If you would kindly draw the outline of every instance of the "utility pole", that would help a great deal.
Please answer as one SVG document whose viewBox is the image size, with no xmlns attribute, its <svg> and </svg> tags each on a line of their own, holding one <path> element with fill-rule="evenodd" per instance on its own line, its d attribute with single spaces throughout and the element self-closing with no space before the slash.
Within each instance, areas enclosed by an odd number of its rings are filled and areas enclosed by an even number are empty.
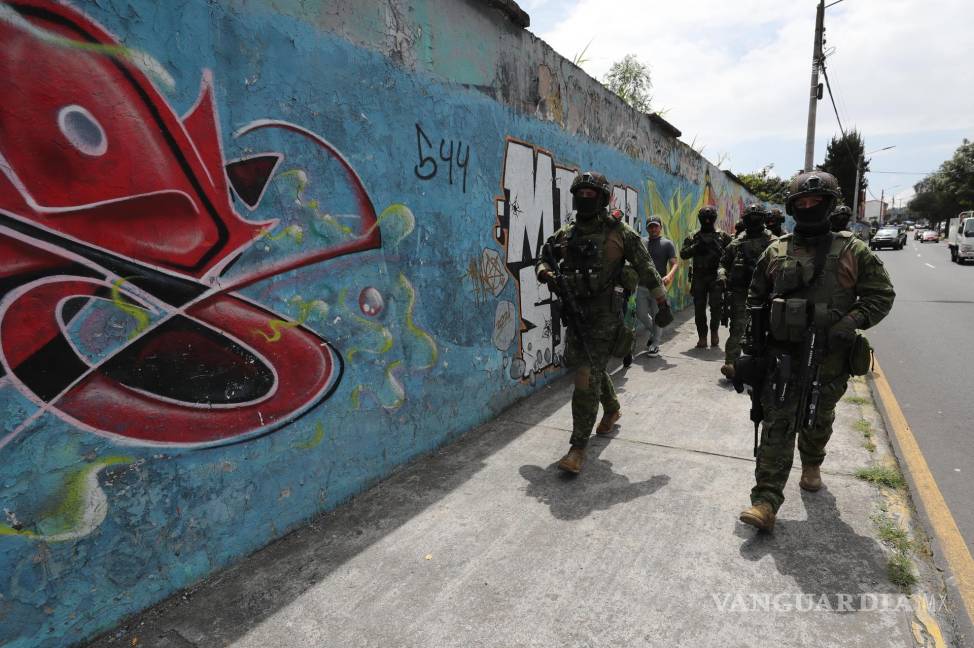
<svg viewBox="0 0 974 648">
<path fill-rule="evenodd" d="M 820 0 L 817 8 L 812 70 L 810 91 L 804 171 L 811 171 L 813 166 L 817 102 L 821 97 L 821 88 L 818 80 L 821 63 L 823 55 L 824 15 L 824 0 Z"/>
</svg>

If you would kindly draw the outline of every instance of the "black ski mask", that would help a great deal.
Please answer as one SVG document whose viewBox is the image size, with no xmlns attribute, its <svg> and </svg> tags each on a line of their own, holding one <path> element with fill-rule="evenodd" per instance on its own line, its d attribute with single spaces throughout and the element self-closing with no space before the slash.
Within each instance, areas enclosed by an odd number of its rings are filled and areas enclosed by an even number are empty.
<svg viewBox="0 0 974 648">
<path fill-rule="evenodd" d="M 699 215 L 700 228 L 702 232 L 713 232 L 715 229 L 716 216 L 712 214 L 708 213 L 704 213 Z"/>
<path fill-rule="evenodd" d="M 591 197 L 583 197 L 573 193 L 573 209 L 575 209 L 579 217 L 584 219 L 588 219 L 596 215 L 602 206 L 602 200 L 600 195 L 596 195 Z"/>
<path fill-rule="evenodd" d="M 763 214 L 757 213 L 759 214 L 749 215 L 745 216 L 744 225 L 745 223 L 745 229 L 747 236 L 752 237 L 760 235 L 765 230 L 765 219 Z"/>
<path fill-rule="evenodd" d="M 829 214 L 831 213 L 834 201 L 823 199 L 820 203 L 808 208 L 800 208 L 796 205 L 792 208 L 795 221 L 795 231 L 797 235 L 808 237 L 820 236 L 830 230 L 830 225 Z"/>
</svg>

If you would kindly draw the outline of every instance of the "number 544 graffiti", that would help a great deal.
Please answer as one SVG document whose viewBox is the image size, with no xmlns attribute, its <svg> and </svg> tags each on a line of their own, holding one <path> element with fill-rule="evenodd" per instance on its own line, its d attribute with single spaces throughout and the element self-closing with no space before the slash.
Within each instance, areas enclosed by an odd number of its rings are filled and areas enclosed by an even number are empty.
<svg viewBox="0 0 974 648">
<path fill-rule="evenodd" d="M 419 123 L 415 125 L 416 130 L 417 152 L 419 163 L 414 166 L 414 172 L 417 178 L 424 180 L 431 180 L 437 175 L 439 168 L 435 154 L 438 148 L 438 157 L 441 162 L 448 164 L 448 181 L 450 185 L 454 185 L 454 166 L 456 166 L 458 175 L 462 173 L 462 177 L 458 179 L 464 194 L 466 190 L 467 169 L 470 155 L 470 146 L 466 144 L 466 152 L 464 153 L 462 141 L 447 140 L 441 138 L 436 148 Z M 449 149 L 445 148 L 448 143 Z"/>
</svg>

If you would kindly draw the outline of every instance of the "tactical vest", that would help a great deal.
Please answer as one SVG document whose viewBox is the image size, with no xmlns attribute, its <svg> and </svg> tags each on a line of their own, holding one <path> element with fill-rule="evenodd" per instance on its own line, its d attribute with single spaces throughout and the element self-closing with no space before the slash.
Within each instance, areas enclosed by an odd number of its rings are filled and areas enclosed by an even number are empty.
<svg viewBox="0 0 974 648">
<path fill-rule="evenodd" d="M 608 217 L 600 216 L 602 226 L 587 233 L 581 231 L 577 225 L 571 227 L 565 239 L 561 270 L 577 298 L 581 300 L 593 300 L 611 297 L 613 287 L 618 283 L 623 258 L 612 264 L 607 258 L 607 240 L 612 236 L 618 236 L 622 233 L 616 231 L 620 226 L 618 221 L 610 221 Z"/>
<path fill-rule="evenodd" d="M 856 300 L 854 289 L 841 287 L 838 282 L 839 260 L 844 250 L 851 244 L 852 238 L 848 232 L 832 233 L 826 253 L 820 276 L 815 276 L 815 256 L 798 258 L 795 254 L 794 236 L 788 235 L 771 244 L 777 263 L 771 278 L 772 287 L 769 326 L 771 335 L 776 341 L 784 343 L 797 343 L 803 340 L 811 324 L 822 330 L 850 311 Z"/>
<path fill-rule="evenodd" d="M 694 236 L 696 250 L 693 256 L 693 270 L 695 276 L 703 276 L 711 274 L 716 274 L 724 247 L 721 242 L 721 238 L 718 232 L 698 232 Z"/>
<path fill-rule="evenodd" d="M 763 251 L 767 248 L 771 241 L 770 236 L 766 232 L 755 238 L 742 238 L 738 239 L 737 249 L 729 278 L 730 288 L 737 290 L 746 290 L 750 283 L 757 264 L 757 260 Z"/>
</svg>

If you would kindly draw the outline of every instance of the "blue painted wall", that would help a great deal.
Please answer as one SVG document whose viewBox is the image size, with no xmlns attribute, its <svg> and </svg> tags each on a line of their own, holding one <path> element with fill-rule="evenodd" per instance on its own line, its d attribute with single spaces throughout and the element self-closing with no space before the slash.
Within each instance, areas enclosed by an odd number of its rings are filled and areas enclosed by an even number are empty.
<svg viewBox="0 0 974 648">
<path fill-rule="evenodd" d="M 567 213 L 566 186 L 577 169 L 601 169 L 616 186 L 615 203 L 638 230 L 648 214 L 660 214 L 668 236 L 679 242 L 694 228 L 697 208 L 715 203 L 728 230 L 750 197 L 715 168 L 667 135 L 654 159 L 641 159 L 579 134 L 557 118 L 519 111 L 487 93 L 497 52 L 490 33 L 469 34 L 444 23 L 433 3 L 417 2 L 411 20 L 427 29 L 404 54 L 363 45 L 383 36 L 376 7 L 345 8 L 342 35 L 296 4 L 182 2 L 177 10 L 146 0 L 82 2 L 72 11 L 50 3 L 0 4 L 3 35 L 32 46 L 0 51 L 2 71 L 24 87 L 0 118 L 0 231 L 2 290 L 0 409 L 2 474 L 0 536 L 0 643 L 13 646 L 59 646 L 91 636 L 260 547 L 387 475 L 394 467 L 489 419 L 559 373 L 560 344 L 551 328 L 549 296 L 521 271 L 536 255 L 537 234 L 551 232 Z M 105 82 L 60 65 L 59 100 L 36 99 L 37 67 L 56 63 L 61 49 L 135 96 L 116 71 L 143 78 L 157 94 L 130 99 L 173 117 L 153 123 L 111 99 Z M 181 271 L 172 257 L 199 238 L 210 246 L 213 225 L 200 222 L 204 193 L 237 233 L 239 246 L 223 246 L 200 272 Z M 191 160 L 204 189 L 186 189 L 171 154 L 158 140 L 163 130 L 177 140 L 173 150 Z M 85 41 L 62 25 L 98 23 L 113 40 Z M 173 243 L 171 257 L 125 241 L 130 231 L 135 239 Z M 169 199 L 197 205 L 184 222 L 170 215 Z M 193 423 L 204 417 L 226 416 L 226 425 L 208 433 Z M 232 188 L 218 176 L 222 166 L 243 160 Z M 96 163 L 127 151 L 133 159 L 110 172 Z M 670 294 L 678 307 L 688 303 L 685 272 Z M 96 217 L 101 200 L 124 205 L 123 213 Z M 504 17 L 473 9 L 481 19 L 508 33 Z M 176 317 L 193 330 L 166 338 L 166 325 Z M 212 113 L 199 101 L 202 79 L 212 91 Z M 187 347 L 164 363 L 166 339 Z M 41 318 L 59 324 L 54 334 L 28 324 Z M 201 296 L 183 302 L 172 296 L 176 285 Z M 71 166 L 46 149 L 46 143 L 73 156 Z M 59 186 L 73 181 L 80 189 L 66 196 Z M 76 364 L 78 376 L 61 379 Z"/>
</svg>

